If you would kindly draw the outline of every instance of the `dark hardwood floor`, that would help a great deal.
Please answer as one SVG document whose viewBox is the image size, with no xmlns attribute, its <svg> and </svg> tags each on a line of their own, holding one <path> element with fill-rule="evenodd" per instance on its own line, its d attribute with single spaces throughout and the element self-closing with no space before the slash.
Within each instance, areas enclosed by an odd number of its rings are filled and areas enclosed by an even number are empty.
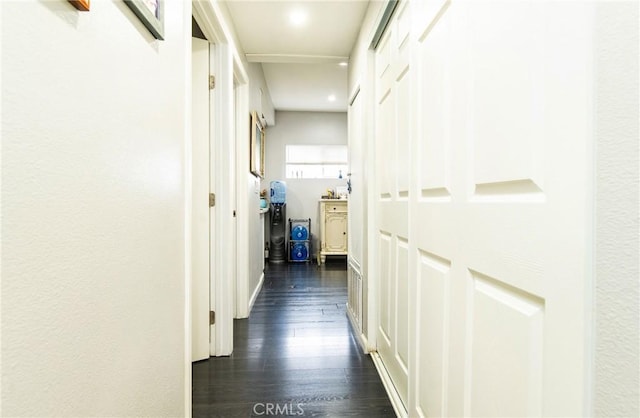
<svg viewBox="0 0 640 418">
<path fill-rule="evenodd" d="M 229 357 L 212 358 L 193 364 L 193 417 L 303 416 L 346 417 L 351 416 L 374 417 L 394 417 L 395 413 L 370 357 L 362 353 L 354 338 L 345 310 L 347 295 L 345 261 L 337 261 L 319 267 L 314 264 L 272 264 L 267 266 L 263 288 L 256 301 L 249 319 L 234 321 L 234 353 Z"/>
</svg>

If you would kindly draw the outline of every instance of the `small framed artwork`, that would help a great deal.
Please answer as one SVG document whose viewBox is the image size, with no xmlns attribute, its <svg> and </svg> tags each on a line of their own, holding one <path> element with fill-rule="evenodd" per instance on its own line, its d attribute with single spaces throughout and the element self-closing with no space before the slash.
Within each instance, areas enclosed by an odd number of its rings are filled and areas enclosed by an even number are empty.
<svg viewBox="0 0 640 418">
<path fill-rule="evenodd" d="M 250 171 L 255 175 L 262 178 L 264 177 L 264 166 L 265 144 L 265 137 L 264 128 L 258 117 L 257 112 L 253 111 L 251 114 L 251 122 L 250 129 L 251 133 L 250 138 Z"/>
<path fill-rule="evenodd" d="M 68 0 L 75 8 L 81 11 L 89 11 L 90 9 L 90 0 Z"/>
<path fill-rule="evenodd" d="M 164 40 L 164 0 L 124 0 L 125 4 L 129 7 L 156 39 Z"/>
</svg>

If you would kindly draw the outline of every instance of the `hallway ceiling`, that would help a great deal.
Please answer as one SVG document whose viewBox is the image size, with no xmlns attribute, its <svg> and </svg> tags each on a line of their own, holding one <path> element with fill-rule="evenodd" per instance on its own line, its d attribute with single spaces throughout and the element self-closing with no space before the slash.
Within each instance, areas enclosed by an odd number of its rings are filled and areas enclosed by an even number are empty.
<svg viewBox="0 0 640 418">
<path fill-rule="evenodd" d="M 281 1 L 263 0 L 259 1 L 227 0 L 227 5 L 241 45 L 249 62 L 261 63 L 269 91 L 276 110 L 302 111 L 323 111 L 346 112 L 348 99 L 347 80 L 349 56 L 357 38 L 369 1 L 365 0 L 325 0 Z"/>
</svg>

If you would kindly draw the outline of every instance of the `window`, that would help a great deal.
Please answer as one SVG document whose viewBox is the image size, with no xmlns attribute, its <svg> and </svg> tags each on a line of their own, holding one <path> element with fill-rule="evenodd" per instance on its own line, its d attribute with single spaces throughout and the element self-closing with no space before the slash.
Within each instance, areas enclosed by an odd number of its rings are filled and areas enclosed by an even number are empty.
<svg viewBox="0 0 640 418">
<path fill-rule="evenodd" d="M 291 179 L 314 179 L 341 178 L 346 177 L 348 164 L 347 153 L 347 145 L 286 145 L 286 178 Z"/>
</svg>

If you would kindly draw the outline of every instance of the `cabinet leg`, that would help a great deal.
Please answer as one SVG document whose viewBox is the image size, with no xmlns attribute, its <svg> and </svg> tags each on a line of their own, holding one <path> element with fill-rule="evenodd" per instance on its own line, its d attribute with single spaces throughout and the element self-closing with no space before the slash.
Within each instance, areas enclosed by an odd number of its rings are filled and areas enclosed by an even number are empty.
<svg viewBox="0 0 640 418">
<path fill-rule="evenodd" d="M 321 255 L 320 259 L 321 264 L 325 264 L 326 258 L 326 256 L 325 255 Z"/>
</svg>

